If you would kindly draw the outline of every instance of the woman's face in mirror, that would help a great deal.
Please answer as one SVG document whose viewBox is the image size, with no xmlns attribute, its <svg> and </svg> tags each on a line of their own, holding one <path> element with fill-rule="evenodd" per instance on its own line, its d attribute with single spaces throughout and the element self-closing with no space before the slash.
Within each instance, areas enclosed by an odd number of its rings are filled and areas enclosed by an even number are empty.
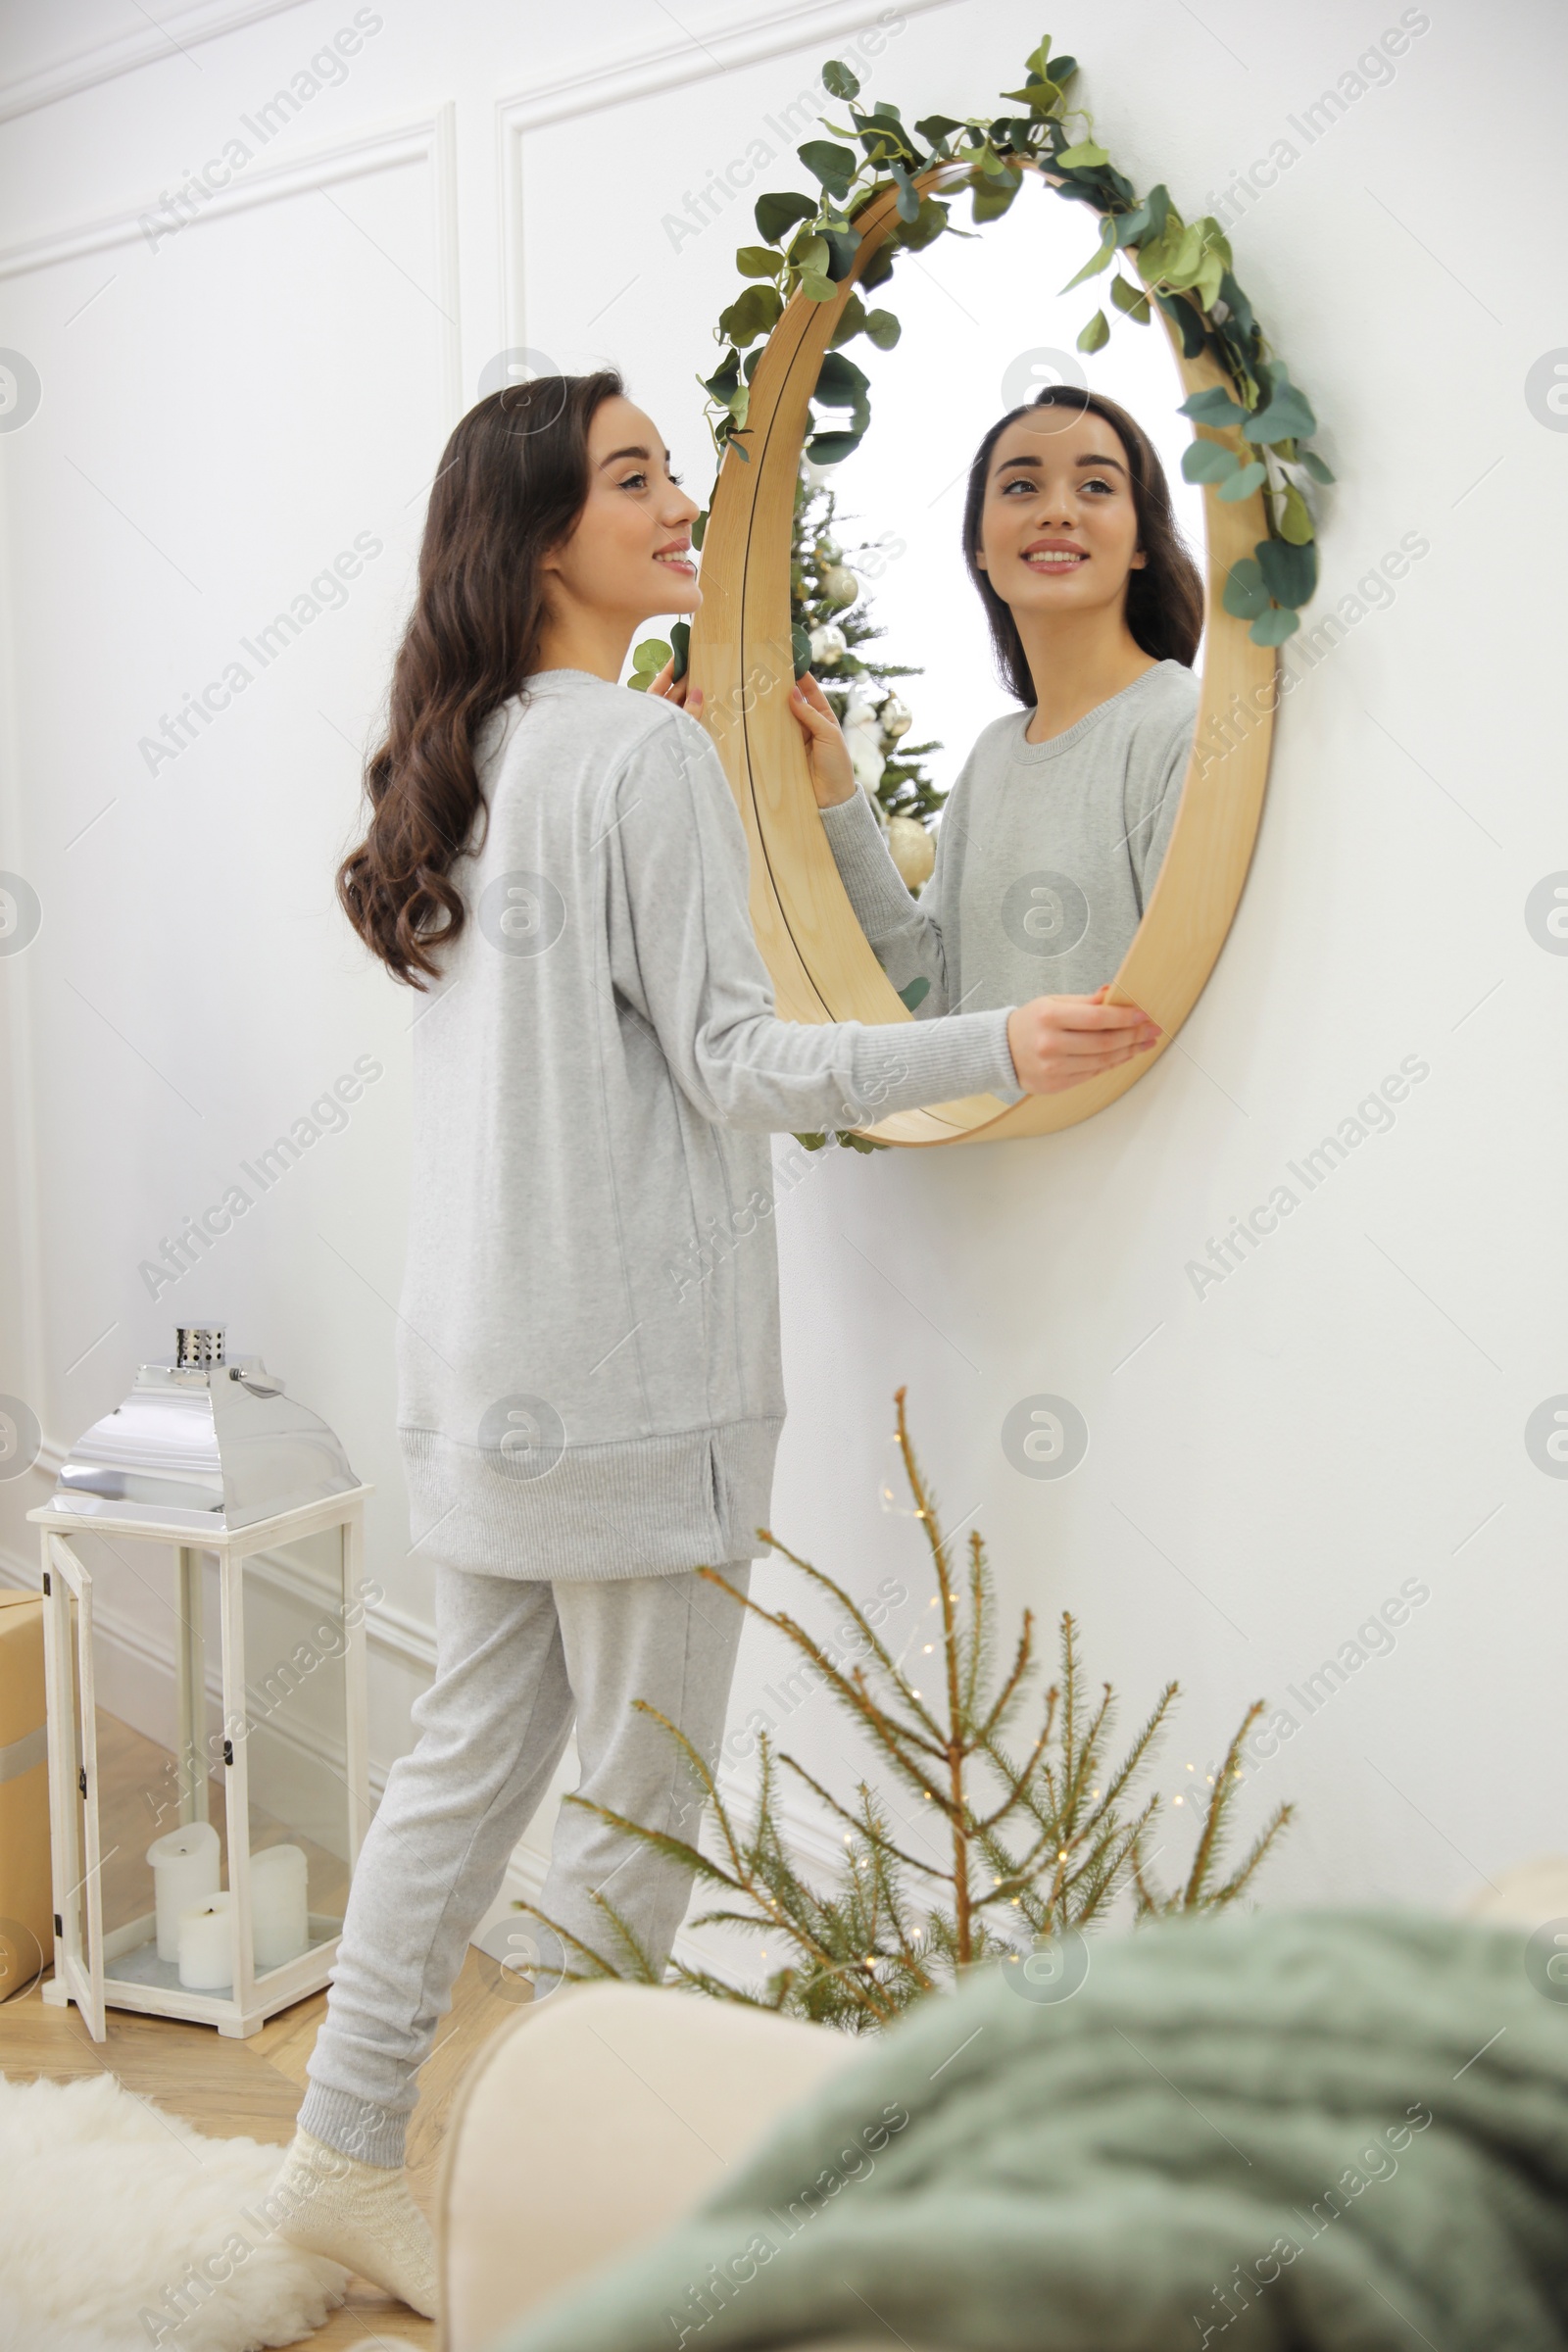
<svg viewBox="0 0 1568 2352">
<path fill-rule="evenodd" d="M 1012 611 L 1027 641 L 1029 619 L 1051 620 L 1122 609 L 1129 570 L 1145 565 L 1127 451 L 1115 427 L 1095 413 L 1054 406 L 1034 408 L 1004 429 L 992 453 L 975 556 L 997 593 Z"/>
</svg>

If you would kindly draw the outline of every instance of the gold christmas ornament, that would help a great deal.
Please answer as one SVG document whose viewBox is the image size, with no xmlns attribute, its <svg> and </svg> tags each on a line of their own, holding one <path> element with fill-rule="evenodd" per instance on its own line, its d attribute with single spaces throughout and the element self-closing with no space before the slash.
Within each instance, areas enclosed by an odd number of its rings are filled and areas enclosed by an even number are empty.
<svg viewBox="0 0 1568 2352">
<path fill-rule="evenodd" d="M 887 846 L 902 878 L 911 893 L 917 891 L 929 878 L 934 868 L 936 848 L 933 836 L 919 820 L 906 815 L 895 815 L 888 820 L 886 836 Z"/>
</svg>

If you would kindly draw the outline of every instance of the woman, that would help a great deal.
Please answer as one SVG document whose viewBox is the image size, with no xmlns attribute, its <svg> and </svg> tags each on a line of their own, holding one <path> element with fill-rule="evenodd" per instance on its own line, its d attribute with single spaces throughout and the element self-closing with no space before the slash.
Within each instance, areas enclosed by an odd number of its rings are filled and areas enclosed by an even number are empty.
<svg viewBox="0 0 1568 2352">
<path fill-rule="evenodd" d="M 700 604 L 689 534 L 696 513 L 651 422 L 608 370 L 515 386 L 479 402 L 452 434 L 429 500 L 415 611 L 394 666 L 387 740 L 368 765 L 368 830 L 338 875 L 348 919 L 395 977 L 426 994 L 413 1023 L 414 1160 L 408 1262 L 398 1320 L 399 1430 L 417 1553 L 434 1564 L 437 1673 L 414 1710 L 418 1745 L 395 1764 L 354 1878 L 326 2017 L 309 2064 L 311 2084 L 277 2189 L 288 2234 L 431 2313 L 436 2299 L 429 2234 L 402 2173 L 406 2119 L 467 1943 L 552 1777 L 575 1719 L 583 1796 L 672 1833 L 693 1801 L 673 1741 L 632 1703 L 645 1698 L 715 1756 L 743 1612 L 695 1572 L 709 1562 L 745 1591 L 783 1417 L 769 1132 L 832 1127 L 1007 1084 L 1049 1093 L 1148 1050 L 1155 1031 L 1136 1009 L 1021 1004 L 924 1028 L 784 1023 L 749 925 L 744 826 L 709 733 L 667 696 L 636 697 L 617 685 L 634 633 L 649 617 Z M 540 1905 L 575 1938 L 612 1946 L 616 1922 L 662 1969 L 690 1890 L 677 1871 L 581 1807 L 563 1809 Z"/>
<path fill-rule="evenodd" d="M 866 795 L 858 790 L 839 727 L 815 680 L 804 679 L 797 712 L 809 728 L 812 782 L 832 851 L 860 924 L 894 985 L 922 1019 L 1017 1001 L 1047 987 L 1102 998 L 1142 919 L 1173 824 L 1197 717 L 1199 686 L 1192 667 L 1204 616 L 1200 576 L 1178 537 L 1160 461 L 1136 419 L 1111 401 L 1054 385 L 990 428 L 971 466 L 963 523 L 963 556 L 987 612 L 1002 681 L 1024 708 L 981 731 L 944 807 L 933 873 L 917 905 L 899 876 Z"/>
</svg>

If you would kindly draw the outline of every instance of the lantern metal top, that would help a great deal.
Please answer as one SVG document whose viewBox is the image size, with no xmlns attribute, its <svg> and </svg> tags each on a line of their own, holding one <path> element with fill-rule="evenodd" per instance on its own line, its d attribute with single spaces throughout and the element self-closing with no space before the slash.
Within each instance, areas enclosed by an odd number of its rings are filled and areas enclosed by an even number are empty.
<svg viewBox="0 0 1568 2352">
<path fill-rule="evenodd" d="M 221 1324 L 177 1326 L 174 1355 L 139 1365 L 128 1396 L 75 1442 L 61 1469 L 48 1510 L 90 1521 L 97 1517 L 219 1534 L 241 1529 L 361 1488 L 337 1436 L 321 1417 L 285 1395 L 282 1381 L 267 1371 L 260 1355 L 228 1357 Z"/>
</svg>

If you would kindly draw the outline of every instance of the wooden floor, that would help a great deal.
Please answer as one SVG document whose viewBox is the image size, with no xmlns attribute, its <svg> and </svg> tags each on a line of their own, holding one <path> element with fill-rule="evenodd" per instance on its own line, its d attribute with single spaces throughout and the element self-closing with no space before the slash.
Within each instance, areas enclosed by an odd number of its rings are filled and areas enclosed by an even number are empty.
<svg viewBox="0 0 1568 2352">
<path fill-rule="evenodd" d="M 289 2139 L 307 2082 L 305 2066 L 327 2002 L 323 1991 L 271 2018 L 257 2034 L 241 2041 L 222 2037 L 213 2028 L 109 2009 L 106 2042 L 94 2043 L 76 2009 L 46 2006 L 36 1985 L 0 2007 L 0 2075 L 15 2081 L 44 2078 L 64 2082 L 107 2070 L 135 2093 L 214 2137 L 246 2135 L 281 2145 Z M 409 2172 L 414 2192 L 432 2220 L 444 2136 L 454 2091 L 478 2047 L 516 2016 L 514 2004 L 492 1989 L 496 1971 L 470 1949 L 435 2046 L 425 2066 L 409 2139 Z M 309 2341 L 313 2352 L 333 2352 L 384 2340 L 435 2347 L 436 2327 L 364 2282 L 354 2281 L 347 2301 Z M 140 1737 L 99 1712 L 100 1748 L 128 1749 Z M 147 1843 L 145 1823 L 126 1818 L 126 1843 Z M 118 1841 L 107 1805 L 103 1825 L 106 1850 Z M 118 1782 L 121 1787 L 154 1786 L 144 1771 Z M 101 1766 L 104 1789 L 118 1784 Z"/>
</svg>

